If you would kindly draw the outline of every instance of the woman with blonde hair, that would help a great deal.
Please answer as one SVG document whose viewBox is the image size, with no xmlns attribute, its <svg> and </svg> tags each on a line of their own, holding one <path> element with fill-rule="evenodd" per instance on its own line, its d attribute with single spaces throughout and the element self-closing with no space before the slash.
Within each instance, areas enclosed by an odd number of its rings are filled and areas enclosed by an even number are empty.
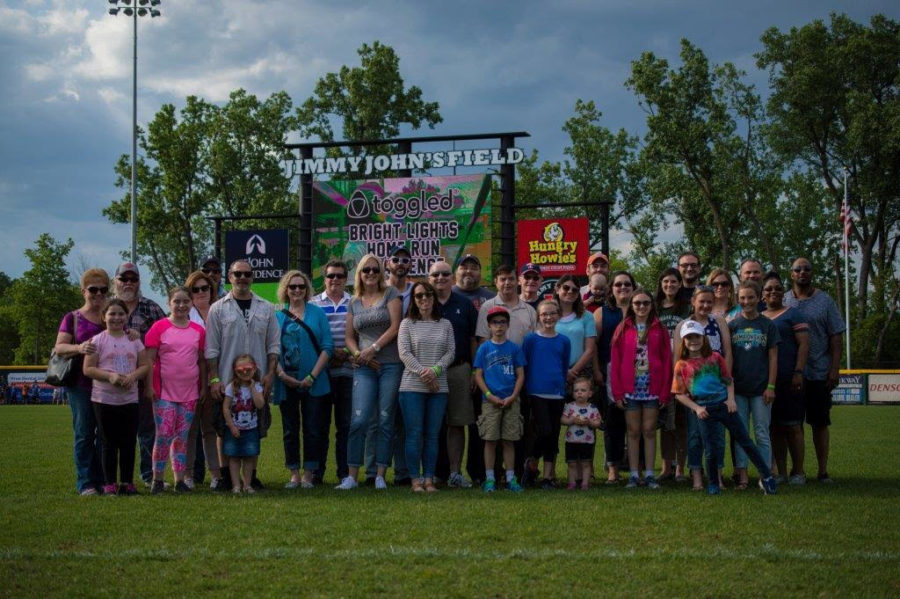
<svg viewBox="0 0 900 599">
<path fill-rule="evenodd" d="M 357 475 L 363 460 L 366 432 L 373 415 L 377 413 L 376 464 L 375 489 L 386 489 L 385 474 L 393 453 L 394 424 L 403 365 L 398 353 L 397 336 L 401 320 L 402 301 L 396 287 L 386 285 L 379 258 L 370 253 L 361 258 L 355 269 L 354 294 L 348 309 L 346 331 L 346 346 L 351 355 L 354 372 L 351 422 L 348 443 L 348 474 L 336 488 L 346 490 L 357 487 Z"/>
<path fill-rule="evenodd" d="M 280 280 L 277 292 L 278 300 L 287 307 L 276 313 L 281 333 L 281 349 L 276 373 L 277 379 L 273 394 L 273 403 L 279 406 L 282 418 L 285 465 L 290 472 L 290 478 L 285 487 L 291 489 L 299 488 L 312 489 L 314 473 L 319 468 L 327 438 L 327 429 L 330 423 L 325 412 L 327 395 L 331 392 L 329 379 L 325 369 L 334 347 L 329 323 L 323 309 L 309 302 L 313 295 L 311 281 L 306 274 L 298 270 L 289 270 Z M 302 478 L 300 474 L 300 436 L 301 414 L 303 446 Z"/>
<path fill-rule="evenodd" d="M 731 275 L 727 270 L 721 268 L 717 268 L 711 271 L 707 279 L 707 285 L 713 288 L 714 300 L 712 311 L 712 316 L 719 316 L 726 319 L 729 312 L 734 308 L 735 304 L 734 284 Z"/>
</svg>

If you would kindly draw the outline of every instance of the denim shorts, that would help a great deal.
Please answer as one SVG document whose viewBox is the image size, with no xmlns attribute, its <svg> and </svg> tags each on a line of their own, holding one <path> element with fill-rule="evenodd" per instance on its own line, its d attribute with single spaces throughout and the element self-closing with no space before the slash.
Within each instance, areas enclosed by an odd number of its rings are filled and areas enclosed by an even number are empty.
<svg viewBox="0 0 900 599">
<path fill-rule="evenodd" d="M 638 411 L 642 409 L 659 409 L 659 399 L 641 400 L 636 400 L 626 397 L 625 402 L 625 411 Z"/>
<path fill-rule="evenodd" d="M 229 457 L 254 457 L 260 455 L 260 440 L 258 428 L 247 430 L 240 430 L 240 438 L 235 438 L 232 434 L 228 429 L 223 437 L 223 453 Z"/>
</svg>

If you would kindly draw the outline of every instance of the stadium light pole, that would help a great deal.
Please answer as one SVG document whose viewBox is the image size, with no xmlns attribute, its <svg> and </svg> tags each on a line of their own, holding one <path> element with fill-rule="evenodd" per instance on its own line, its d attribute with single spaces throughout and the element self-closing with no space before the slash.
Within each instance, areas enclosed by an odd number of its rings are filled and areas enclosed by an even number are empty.
<svg viewBox="0 0 900 599">
<path fill-rule="evenodd" d="M 110 7 L 108 11 L 110 15 L 117 16 L 120 12 L 133 19 L 133 78 L 132 129 L 131 180 L 131 262 L 137 264 L 137 206 L 136 164 L 137 148 L 137 18 L 148 16 L 155 18 L 161 15 L 157 7 L 160 5 L 161 0 L 109 0 Z"/>
</svg>

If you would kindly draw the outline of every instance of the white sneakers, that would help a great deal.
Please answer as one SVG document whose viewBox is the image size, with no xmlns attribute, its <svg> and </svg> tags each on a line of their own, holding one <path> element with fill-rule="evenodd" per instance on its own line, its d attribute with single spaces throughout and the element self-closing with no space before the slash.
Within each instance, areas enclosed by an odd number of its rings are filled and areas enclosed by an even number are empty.
<svg viewBox="0 0 900 599">
<path fill-rule="evenodd" d="M 343 479 L 340 484 L 335 487 L 335 489 L 340 490 L 350 490 L 354 489 L 358 487 L 357 481 L 353 478 L 348 476 Z"/>
</svg>

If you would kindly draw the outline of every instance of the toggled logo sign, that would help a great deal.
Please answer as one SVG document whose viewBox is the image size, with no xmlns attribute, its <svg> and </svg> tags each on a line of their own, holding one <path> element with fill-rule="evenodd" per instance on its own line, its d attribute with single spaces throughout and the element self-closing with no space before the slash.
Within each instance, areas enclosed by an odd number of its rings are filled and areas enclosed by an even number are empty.
<svg viewBox="0 0 900 599">
<path fill-rule="evenodd" d="M 589 244 L 587 219 L 546 219 L 523 221 L 517 223 L 518 264 L 532 263 L 540 266 L 544 278 L 569 274 L 581 274 L 587 260 Z"/>
<path fill-rule="evenodd" d="M 255 282 L 277 282 L 289 268 L 289 234 L 287 230 L 273 230 L 235 231 L 226 232 L 225 241 L 226 263 L 230 265 L 233 261 L 240 259 L 246 259 L 253 270 Z"/>
</svg>

